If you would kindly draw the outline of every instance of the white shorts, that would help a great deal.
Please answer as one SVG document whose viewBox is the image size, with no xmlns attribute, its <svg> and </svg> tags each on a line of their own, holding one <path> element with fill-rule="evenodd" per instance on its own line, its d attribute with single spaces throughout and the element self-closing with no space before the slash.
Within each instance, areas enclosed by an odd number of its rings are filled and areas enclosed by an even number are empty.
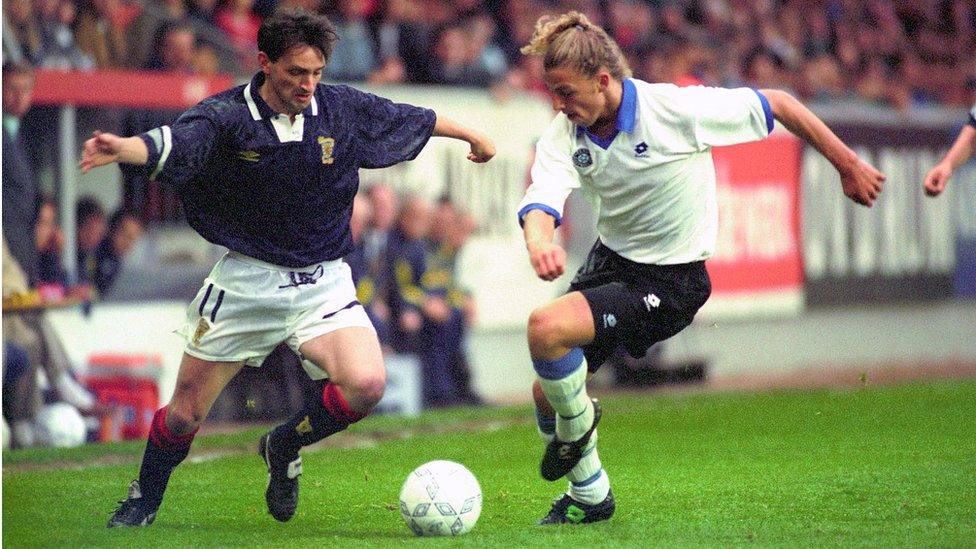
<svg viewBox="0 0 976 549">
<path fill-rule="evenodd" d="M 349 266 L 341 260 L 328 261 L 298 270 L 273 265 L 230 251 L 218 261 L 188 308 L 184 325 L 177 332 L 186 340 L 185 353 L 204 360 L 227 362 L 241 361 L 250 366 L 259 366 L 278 344 L 286 342 L 297 355 L 302 344 L 316 337 L 342 328 L 359 327 L 374 329 L 364 309 L 357 300 Z M 303 365 L 314 380 L 325 376 L 322 370 L 303 358 Z"/>
</svg>

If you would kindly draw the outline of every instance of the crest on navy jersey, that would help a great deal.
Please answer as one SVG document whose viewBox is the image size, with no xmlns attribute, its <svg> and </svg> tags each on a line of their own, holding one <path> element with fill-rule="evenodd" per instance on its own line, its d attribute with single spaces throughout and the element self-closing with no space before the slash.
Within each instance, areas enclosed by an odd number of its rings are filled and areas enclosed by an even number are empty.
<svg viewBox="0 0 976 549">
<path fill-rule="evenodd" d="M 335 138 L 319 136 L 317 140 L 322 149 L 322 155 L 321 159 L 322 163 L 328 165 L 334 162 L 333 154 L 335 143 Z"/>
<path fill-rule="evenodd" d="M 583 168 L 591 166 L 593 162 L 591 152 L 586 148 L 579 148 L 573 155 L 573 161 L 574 165 L 578 167 Z"/>
</svg>

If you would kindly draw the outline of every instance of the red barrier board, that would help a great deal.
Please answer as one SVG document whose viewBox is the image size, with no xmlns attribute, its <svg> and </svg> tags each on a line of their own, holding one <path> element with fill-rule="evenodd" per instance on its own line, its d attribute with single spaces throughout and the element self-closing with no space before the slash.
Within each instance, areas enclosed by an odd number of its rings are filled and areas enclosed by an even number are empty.
<svg viewBox="0 0 976 549">
<path fill-rule="evenodd" d="M 800 240 L 799 199 L 801 141 L 788 134 L 777 134 L 762 141 L 712 149 L 717 178 L 717 194 L 719 214 L 719 228 L 716 255 L 706 262 L 713 283 L 713 298 L 732 297 L 802 291 L 803 277 Z"/>
<path fill-rule="evenodd" d="M 85 107 L 115 107 L 177 109 L 185 109 L 214 94 L 229 88 L 234 84 L 234 79 L 226 75 L 204 77 L 162 72 L 102 70 L 89 72 L 79 71 L 61 71 L 38 69 L 36 73 L 36 83 L 33 103 L 44 105 L 71 105 Z"/>
</svg>

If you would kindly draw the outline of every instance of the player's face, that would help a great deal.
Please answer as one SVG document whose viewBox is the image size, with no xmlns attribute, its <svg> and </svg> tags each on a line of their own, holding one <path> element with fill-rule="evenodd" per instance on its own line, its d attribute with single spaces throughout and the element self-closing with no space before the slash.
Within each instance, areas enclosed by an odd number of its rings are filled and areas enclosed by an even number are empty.
<svg viewBox="0 0 976 549">
<path fill-rule="evenodd" d="M 259 60 L 266 79 L 267 94 L 262 92 L 262 96 L 272 108 L 284 114 L 296 115 L 310 105 L 316 87 L 321 78 L 325 63 L 324 56 L 319 49 L 306 45 L 297 45 L 286 52 L 275 61 L 271 61 L 263 52 L 259 52 Z"/>
<path fill-rule="evenodd" d="M 590 127 L 596 125 L 609 117 L 606 91 L 609 84 L 609 75 L 604 71 L 598 72 L 595 76 L 589 77 L 581 75 L 577 70 L 569 67 L 557 67 L 545 71 L 544 80 L 551 93 L 553 108 L 562 112 L 575 124 L 586 127 Z"/>
</svg>

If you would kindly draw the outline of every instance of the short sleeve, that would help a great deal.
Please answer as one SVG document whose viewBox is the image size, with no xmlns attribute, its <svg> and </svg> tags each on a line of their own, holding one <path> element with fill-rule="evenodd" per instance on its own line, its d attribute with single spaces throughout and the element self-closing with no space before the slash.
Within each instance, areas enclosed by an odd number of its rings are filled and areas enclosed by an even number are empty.
<svg viewBox="0 0 976 549">
<path fill-rule="evenodd" d="M 556 226 L 561 225 L 565 202 L 572 190 L 580 186 L 579 176 L 572 162 L 572 145 L 571 134 L 572 126 L 564 115 L 558 115 L 537 143 L 535 159 L 531 169 L 531 183 L 518 207 L 517 216 L 521 224 L 526 213 L 534 209 L 543 210 L 554 217 Z"/>
<path fill-rule="evenodd" d="M 365 168 L 382 168 L 415 158 L 427 143 L 432 134 L 436 120 L 436 114 L 432 110 L 392 101 L 369 93 L 354 91 L 350 88 L 350 92 L 354 94 L 355 107 L 354 114 L 358 132 L 361 166 Z"/>
<path fill-rule="evenodd" d="M 677 104 L 677 108 L 686 111 L 693 119 L 693 130 L 695 140 L 700 148 L 716 146 L 730 145 L 763 139 L 771 133 L 773 122 L 772 113 L 766 98 L 759 92 L 750 88 L 737 88 L 733 89 L 696 86 L 677 89 L 673 97 Z"/>
<path fill-rule="evenodd" d="M 219 140 L 219 125 L 214 110 L 202 102 L 186 111 L 170 126 L 164 126 L 152 129 L 138 136 L 145 142 L 149 151 L 148 160 L 143 170 L 150 179 L 173 185 L 179 185 L 191 180 L 202 171 L 213 148 Z"/>
</svg>

